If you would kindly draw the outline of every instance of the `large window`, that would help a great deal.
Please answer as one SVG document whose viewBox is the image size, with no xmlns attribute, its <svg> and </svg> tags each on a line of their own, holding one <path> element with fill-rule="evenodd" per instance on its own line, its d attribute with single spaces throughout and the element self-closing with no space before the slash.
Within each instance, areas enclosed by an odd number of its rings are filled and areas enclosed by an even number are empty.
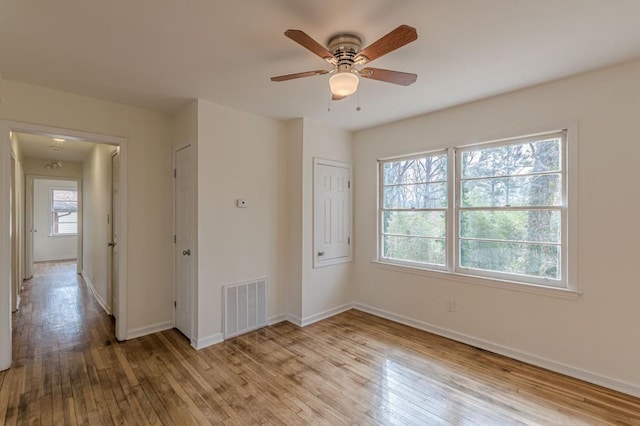
<svg viewBox="0 0 640 426">
<path fill-rule="evenodd" d="M 51 234 L 55 236 L 68 235 L 73 235 L 77 234 L 77 226 L 78 218 L 77 209 L 78 205 L 77 194 L 77 190 L 65 189 L 51 189 L 52 227 Z"/>
<path fill-rule="evenodd" d="M 380 161 L 380 196 L 379 217 L 380 223 L 379 258 L 383 262 L 526 283 L 557 287 L 567 287 L 567 203 L 566 131 L 543 135 L 468 146 L 413 156 Z"/>
</svg>

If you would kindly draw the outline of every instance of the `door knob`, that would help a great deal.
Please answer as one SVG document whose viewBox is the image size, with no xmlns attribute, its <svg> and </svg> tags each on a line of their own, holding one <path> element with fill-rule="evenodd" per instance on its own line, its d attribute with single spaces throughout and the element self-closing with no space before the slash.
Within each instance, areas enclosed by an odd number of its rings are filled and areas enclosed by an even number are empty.
<svg viewBox="0 0 640 426">
<path fill-rule="evenodd" d="M 190 249 L 186 249 L 188 250 L 185 250 L 182 252 L 183 256 L 190 256 L 191 254 L 191 253 Z"/>
<path fill-rule="evenodd" d="M 325 252 L 324 251 L 320 251 L 319 253 L 318 251 L 318 256 L 324 256 L 325 254 Z"/>
<path fill-rule="evenodd" d="M 115 242 L 109 242 L 108 245 L 108 247 L 112 247 L 115 246 Z"/>
</svg>

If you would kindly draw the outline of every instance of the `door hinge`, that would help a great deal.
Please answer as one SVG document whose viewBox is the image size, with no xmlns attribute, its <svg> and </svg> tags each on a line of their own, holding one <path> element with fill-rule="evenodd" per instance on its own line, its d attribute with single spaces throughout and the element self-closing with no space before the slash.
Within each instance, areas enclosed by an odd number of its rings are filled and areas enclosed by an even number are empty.
<svg viewBox="0 0 640 426">
<path fill-rule="evenodd" d="M 350 244 L 350 237 L 348 237 L 348 244 Z"/>
<path fill-rule="evenodd" d="M 348 181 L 348 188 L 349 190 L 351 186 L 351 182 L 349 181 Z"/>
<path fill-rule="evenodd" d="M 177 176 L 177 169 L 174 169 L 173 172 L 173 177 L 176 178 Z"/>
<path fill-rule="evenodd" d="M 177 308 L 177 301 L 174 301 L 174 309 Z"/>
<path fill-rule="evenodd" d="M 175 234 L 174 233 L 173 239 L 173 243 L 176 244 L 177 240 L 177 238 Z"/>
</svg>

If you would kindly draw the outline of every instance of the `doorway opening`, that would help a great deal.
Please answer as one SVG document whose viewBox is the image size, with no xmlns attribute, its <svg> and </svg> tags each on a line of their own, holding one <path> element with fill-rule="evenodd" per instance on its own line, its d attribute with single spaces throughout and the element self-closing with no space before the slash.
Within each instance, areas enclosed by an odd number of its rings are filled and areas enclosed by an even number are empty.
<svg viewBox="0 0 640 426">
<path fill-rule="evenodd" d="M 0 215 L 0 298 L 3 302 L 0 306 L 0 371 L 10 367 L 12 358 L 12 324 L 11 311 L 18 307 L 19 287 L 14 284 L 33 274 L 33 260 L 47 261 L 72 258 L 72 254 L 43 255 L 35 252 L 32 235 L 40 233 L 43 225 L 48 242 L 70 241 L 72 233 L 77 235 L 75 272 L 82 274 L 89 288 L 104 309 L 115 317 L 115 337 L 119 340 L 127 340 L 126 279 L 127 228 L 126 211 L 126 178 L 127 140 L 123 138 L 25 123 L 0 121 L 0 196 L 3 200 Z M 33 190 L 38 182 L 45 182 L 46 204 L 44 216 L 49 222 L 35 226 Z M 39 141 L 39 152 L 28 145 Z M 68 182 L 77 182 L 76 193 Z M 72 157 L 80 151 L 85 151 L 80 157 Z M 9 200 L 8 208 L 4 208 L 5 200 Z M 42 268 L 54 270 L 59 268 Z"/>
</svg>

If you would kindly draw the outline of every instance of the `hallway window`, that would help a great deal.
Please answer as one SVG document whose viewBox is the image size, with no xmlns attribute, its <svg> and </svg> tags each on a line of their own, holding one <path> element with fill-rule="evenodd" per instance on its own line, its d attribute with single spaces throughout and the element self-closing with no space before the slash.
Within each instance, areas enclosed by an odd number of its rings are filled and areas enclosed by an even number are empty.
<svg viewBox="0 0 640 426">
<path fill-rule="evenodd" d="M 77 234 L 77 225 L 78 219 L 77 215 L 78 197 L 77 190 L 63 189 L 52 189 L 52 235 L 73 235 Z"/>
</svg>

